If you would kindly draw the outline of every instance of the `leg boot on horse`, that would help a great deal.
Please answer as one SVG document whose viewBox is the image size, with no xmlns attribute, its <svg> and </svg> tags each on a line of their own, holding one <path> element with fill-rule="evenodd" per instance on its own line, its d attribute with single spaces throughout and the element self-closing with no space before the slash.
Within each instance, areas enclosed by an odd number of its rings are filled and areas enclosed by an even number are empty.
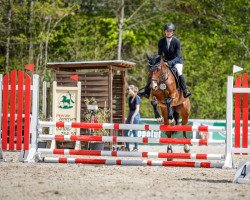
<svg viewBox="0 0 250 200">
<path fill-rule="evenodd" d="M 174 112 L 172 106 L 171 107 L 172 98 L 168 97 L 165 99 L 166 103 L 168 116 L 167 115 L 169 122 L 170 125 L 175 125 L 174 114 L 173 116 Z"/>
<path fill-rule="evenodd" d="M 170 144 L 168 144 L 167 149 L 167 153 L 173 153 L 172 145 Z M 172 158 L 167 158 L 167 161 L 172 161 L 174 159 Z"/>
<path fill-rule="evenodd" d="M 162 118 L 160 114 L 158 109 L 157 102 L 156 100 L 151 100 L 151 105 L 152 105 L 155 117 L 156 118 L 158 122 L 162 122 Z"/>
</svg>

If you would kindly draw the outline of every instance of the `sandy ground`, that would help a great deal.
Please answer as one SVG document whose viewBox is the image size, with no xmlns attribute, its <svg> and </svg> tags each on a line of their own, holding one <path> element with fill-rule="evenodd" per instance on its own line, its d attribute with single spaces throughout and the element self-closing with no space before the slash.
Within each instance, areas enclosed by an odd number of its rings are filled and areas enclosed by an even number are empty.
<svg viewBox="0 0 250 200">
<path fill-rule="evenodd" d="M 7 153 L 6 151 L 4 155 L 7 160 L 14 159 L 13 161 L 4 162 L 0 163 L 0 199 L 3 200 L 15 199 L 20 200 L 60 199 L 64 200 L 69 199 L 117 199 L 115 200 L 124 199 L 151 199 L 186 199 L 184 200 L 205 199 L 211 200 L 220 199 L 250 199 L 250 185 L 236 184 L 231 183 L 237 169 L 215 169 L 193 168 L 176 167 L 122 166 L 106 166 L 100 165 L 96 166 L 90 165 L 33 163 L 21 163 L 16 161 L 17 157 L 17 153 Z M 223 153 L 223 147 L 194 147 L 190 148 L 192 153 L 198 153 Z M 166 147 L 160 146 L 145 146 L 139 146 L 141 151 L 161 151 L 166 150 Z M 174 147 L 175 152 L 181 152 L 182 147 Z M 236 157 L 236 165 L 243 157 Z M 250 161 L 250 157 L 247 156 L 242 159 Z"/>
</svg>

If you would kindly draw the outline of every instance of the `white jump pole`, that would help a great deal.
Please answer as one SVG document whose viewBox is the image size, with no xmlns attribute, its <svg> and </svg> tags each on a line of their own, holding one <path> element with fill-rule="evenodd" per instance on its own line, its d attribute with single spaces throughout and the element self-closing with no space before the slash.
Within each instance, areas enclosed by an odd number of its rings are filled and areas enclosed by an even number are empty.
<svg viewBox="0 0 250 200">
<path fill-rule="evenodd" d="M 231 76 L 229 76 L 227 80 L 227 87 L 226 102 L 226 106 L 227 110 L 226 111 L 226 144 L 225 155 L 226 157 L 225 162 L 223 168 L 231 168 L 233 167 L 232 152 L 232 143 L 233 125 L 233 77 Z"/>
<path fill-rule="evenodd" d="M 30 129 L 31 141 L 31 146 L 26 159 L 23 161 L 28 162 L 34 162 L 35 160 L 35 155 L 37 151 L 38 145 L 38 139 L 37 141 L 38 133 L 38 121 L 39 103 L 39 75 L 33 75 L 33 81 L 32 106 L 32 110 L 31 125 Z"/>
</svg>

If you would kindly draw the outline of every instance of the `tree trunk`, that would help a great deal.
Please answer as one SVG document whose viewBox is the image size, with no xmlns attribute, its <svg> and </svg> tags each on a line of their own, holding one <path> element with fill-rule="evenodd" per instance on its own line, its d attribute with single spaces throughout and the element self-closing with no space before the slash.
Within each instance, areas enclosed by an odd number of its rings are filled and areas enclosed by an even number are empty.
<svg viewBox="0 0 250 200">
<path fill-rule="evenodd" d="M 37 63 L 35 72 L 37 73 L 41 73 L 42 72 L 43 62 L 43 44 L 44 46 L 43 42 L 44 43 L 43 39 L 42 39 L 41 40 L 39 46 L 39 53 L 37 57 Z M 42 31 L 40 33 L 41 38 L 42 38 L 43 38 L 43 35 L 45 32 L 47 21 L 48 20 L 44 21 Z"/>
<path fill-rule="evenodd" d="M 7 6 L 7 11 L 6 9 L 7 13 L 7 36 L 6 49 L 5 64 L 5 72 L 7 73 L 9 69 L 8 70 L 9 62 L 10 46 L 10 42 L 11 26 L 11 14 L 12 16 L 11 8 L 11 0 L 9 0 Z"/>
<path fill-rule="evenodd" d="M 42 71 L 43 61 L 43 41 L 41 41 L 39 45 L 39 53 L 40 51 L 39 56 L 39 66 L 37 66 L 36 74 L 37 73 L 38 73 Z"/>
<path fill-rule="evenodd" d="M 29 60 L 28 58 L 29 63 L 33 63 L 34 61 L 34 54 L 33 39 L 33 32 L 32 34 L 33 29 L 32 25 L 33 17 L 33 0 L 29 0 Z"/>
<path fill-rule="evenodd" d="M 45 57 L 44 66 L 44 70 L 43 70 L 45 73 L 48 57 L 48 49 L 49 37 L 50 33 L 51 21 L 51 16 L 49 16 L 48 24 L 47 27 L 47 31 L 45 45 Z"/>
<path fill-rule="evenodd" d="M 120 16 L 119 23 L 118 27 L 119 25 L 118 35 L 119 33 L 118 40 L 118 60 L 121 60 L 122 56 L 121 58 L 122 45 L 122 41 L 123 27 L 124 11 L 124 0 L 121 0 L 121 11 Z"/>
</svg>

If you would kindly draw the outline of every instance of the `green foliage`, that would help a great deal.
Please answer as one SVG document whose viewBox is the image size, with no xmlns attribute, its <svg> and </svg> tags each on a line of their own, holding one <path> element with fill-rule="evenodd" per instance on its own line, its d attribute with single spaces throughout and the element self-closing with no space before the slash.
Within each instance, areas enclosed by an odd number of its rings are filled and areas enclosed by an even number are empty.
<svg viewBox="0 0 250 200">
<path fill-rule="evenodd" d="M 87 110 L 84 114 L 83 112 L 84 117 L 84 121 L 86 122 L 90 122 L 92 123 L 97 121 L 99 123 L 108 123 L 110 118 L 110 109 L 106 108 L 98 108 L 97 110 L 93 111 Z M 84 101 L 86 106 L 98 106 L 97 103 L 96 99 L 93 97 L 89 99 L 87 97 Z M 104 130 L 100 129 L 102 130 L 93 130 L 93 134 L 96 135 L 100 135 L 104 136 L 105 135 L 109 135 L 109 130 Z"/>
</svg>

